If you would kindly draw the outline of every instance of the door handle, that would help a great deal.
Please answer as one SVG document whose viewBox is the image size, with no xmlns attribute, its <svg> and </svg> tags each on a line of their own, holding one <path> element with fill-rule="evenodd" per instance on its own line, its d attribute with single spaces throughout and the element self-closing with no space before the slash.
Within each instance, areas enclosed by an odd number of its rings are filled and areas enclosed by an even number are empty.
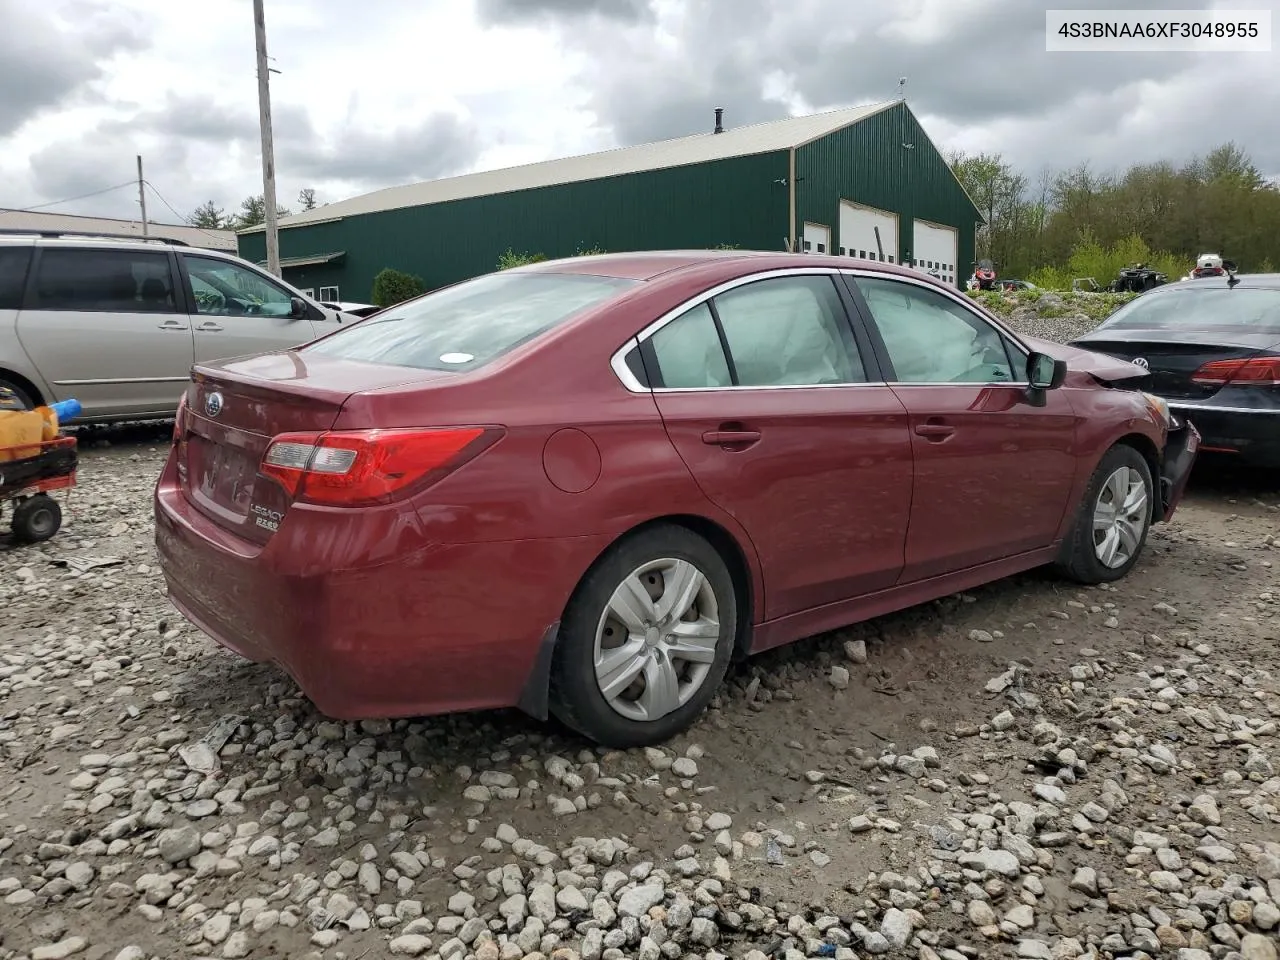
<svg viewBox="0 0 1280 960">
<path fill-rule="evenodd" d="M 933 442 L 940 442 L 953 435 L 955 431 L 955 427 L 939 422 L 928 422 L 915 425 L 914 433 Z"/>
<path fill-rule="evenodd" d="M 706 444 L 724 446 L 747 445 L 754 444 L 761 439 L 760 431 L 745 429 L 733 429 L 725 430 L 708 431 L 702 434 L 702 441 Z"/>
<path fill-rule="evenodd" d="M 158 324 L 159 328 L 163 330 L 175 330 L 184 331 L 189 329 L 189 325 L 180 321 L 171 319 Z"/>
<path fill-rule="evenodd" d="M 197 331 L 206 332 L 220 332 L 225 329 L 222 325 L 212 322 L 205 322 L 196 327 Z"/>
</svg>

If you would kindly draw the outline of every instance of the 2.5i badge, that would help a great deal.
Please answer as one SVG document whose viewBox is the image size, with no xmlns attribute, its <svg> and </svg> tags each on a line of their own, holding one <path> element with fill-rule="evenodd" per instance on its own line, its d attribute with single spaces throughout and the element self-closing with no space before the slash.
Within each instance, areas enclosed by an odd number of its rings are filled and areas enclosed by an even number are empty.
<svg viewBox="0 0 1280 960">
<path fill-rule="evenodd" d="M 253 505 L 251 509 L 255 517 L 255 521 L 256 525 L 272 532 L 276 532 L 282 517 L 282 512 L 270 509 L 257 505 Z"/>
</svg>

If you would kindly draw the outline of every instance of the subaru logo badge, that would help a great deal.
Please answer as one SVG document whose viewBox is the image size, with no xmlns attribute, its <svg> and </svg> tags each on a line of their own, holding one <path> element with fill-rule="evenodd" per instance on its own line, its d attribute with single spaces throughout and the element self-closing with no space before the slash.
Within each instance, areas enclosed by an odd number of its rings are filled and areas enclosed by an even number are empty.
<svg viewBox="0 0 1280 960">
<path fill-rule="evenodd" d="M 1142 357 L 1136 357 L 1132 362 L 1136 365 L 1144 369 L 1149 369 L 1148 361 Z"/>
<path fill-rule="evenodd" d="M 210 417 L 216 417 L 222 412 L 224 405 L 224 399 L 220 392 L 215 391 L 210 393 L 206 396 L 204 406 L 206 414 Z"/>
</svg>

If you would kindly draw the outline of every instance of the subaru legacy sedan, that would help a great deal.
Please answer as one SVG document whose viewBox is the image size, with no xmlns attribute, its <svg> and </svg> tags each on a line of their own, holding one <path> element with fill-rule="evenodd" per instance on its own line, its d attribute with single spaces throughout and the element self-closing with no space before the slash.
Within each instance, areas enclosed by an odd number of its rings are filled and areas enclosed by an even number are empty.
<svg viewBox="0 0 1280 960">
<path fill-rule="evenodd" d="M 1145 372 L 1131 363 L 1016 335 L 957 291 L 908 268 L 845 258 L 725 251 L 610 254 L 530 265 L 469 280 L 398 305 L 301 348 L 196 366 L 179 411 L 172 448 L 155 493 L 158 549 L 171 600 L 188 619 L 239 656 L 282 666 L 323 713 L 342 719 L 402 717 L 511 706 L 560 721 L 599 743 L 619 747 L 657 743 L 688 727 L 713 698 L 731 660 L 1049 563 L 1077 582 L 1094 584 L 1121 578 L 1138 562 L 1151 525 L 1172 517 L 1198 449 L 1194 426 L 1172 422 L 1165 402 L 1132 387 Z"/>
</svg>

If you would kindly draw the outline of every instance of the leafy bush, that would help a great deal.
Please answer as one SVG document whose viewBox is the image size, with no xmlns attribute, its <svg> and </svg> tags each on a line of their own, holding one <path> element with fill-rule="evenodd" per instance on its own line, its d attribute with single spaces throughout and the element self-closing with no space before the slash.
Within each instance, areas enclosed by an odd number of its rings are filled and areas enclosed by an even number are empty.
<svg viewBox="0 0 1280 960">
<path fill-rule="evenodd" d="M 515 252 L 512 248 L 508 248 L 499 258 L 497 265 L 497 270 L 506 270 L 532 263 L 543 262 L 548 258 L 542 253 Z"/>
<path fill-rule="evenodd" d="M 574 256 L 588 256 L 601 255 L 609 252 L 604 249 L 595 245 L 584 247 L 580 245 L 575 252 Z"/>
<path fill-rule="evenodd" d="M 1031 272 L 1030 281 L 1043 288 L 1053 290 L 1070 290 L 1073 279 L 1093 277 L 1103 288 L 1115 280 L 1120 270 L 1138 263 L 1143 263 L 1155 270 L 1164 273 L 1172 280 L 1180 279 L 1186 266 L 1181 257 L 1162 251 L 1152 251 L 1141 237 L 1134 235 L 1124 238 L 1109 247 L 1102 247 L 1087 229 L 1073 248 L 1066 267 L 1047 267 Z"/>
<path fill-rule="evenodd" d="M 425 287 L 421 278 L 392 268 L 385 268 L 375 276 L 372 291 L 372 301 L 377 307 L 386 308 L 418 296 L 425 292 Z"/>
</svg>

